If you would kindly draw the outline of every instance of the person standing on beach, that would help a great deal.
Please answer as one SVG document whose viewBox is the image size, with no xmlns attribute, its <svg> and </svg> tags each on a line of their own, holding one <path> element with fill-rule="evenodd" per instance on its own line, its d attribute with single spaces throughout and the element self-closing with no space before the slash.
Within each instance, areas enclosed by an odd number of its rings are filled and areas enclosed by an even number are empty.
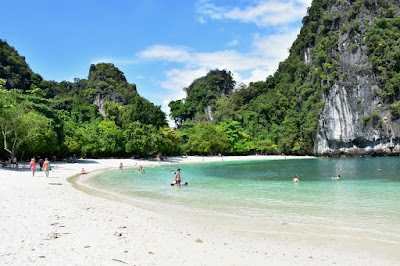
<svg viewBox="0 0 400 266">
<path fill-rule="evenodd" d="M 11 168 L 12 168 L 16 167 L 18 171 L 18 167 L 16 166 L 18 166 L 17 159 L 15 156 L 14 158 L 12 158 L 11 164 Z"/>
<path fill-rule="evenodd" d="M 13 164 L 14 164 L 17 171 L 18 171 L 19 167 L 18 169 L 18 162 L 16 157 L 14 157 L 13 160 Z"/>
<path fill-rule="evenodd" d="M 119 168 L 121 170 L 123 170 L 123 164 L 121 162 Z"/>
<path fill-rule="evenodd" d="M 43 159 L 40 158 L 38 162 L 39 162 L 40 171 L 41 170 L 43 169 L 43 165 L 44 163 Z"/>
<path fill-rule="evenodd" d="M 180 173 L 181 169 L 178 169 L 175 175 L 175 182 L 178 187 L 180 187 L 181 182 Z"/>
<path fill-rule="evenodd" d="M 43 166 L 45 173 L 45 174 L 48 179 L 49 175 L 50 165 L 49 166 L 50 162 L 47 157 L 46 159 L 45 157 L 45 160 L 43 164 Z"/>
<path fill-rule="evenodd" d="M 36 166 L 35 160 L 33 157 L 30 162 L 30 166 L 32 171 L 32 175 L 34 178 Z"/>
</svg>

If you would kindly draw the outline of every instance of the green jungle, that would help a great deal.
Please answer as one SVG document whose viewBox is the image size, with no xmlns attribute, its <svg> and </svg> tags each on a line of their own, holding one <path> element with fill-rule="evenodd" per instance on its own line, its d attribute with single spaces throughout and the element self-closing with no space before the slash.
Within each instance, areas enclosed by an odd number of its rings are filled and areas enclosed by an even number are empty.
<svg viewBox="0 0 400 266">
<path fill-rule="evenodd" d="M 322 95 L 327 95 L 335 80 L 346 79 L 346 73 L 339 72 L 338 49 L 339 35 L 345 33 L 353 42 L 354 50 L 360 45 L 367 45 L 373 74 L 377 76 L 383 91 L 381 95 L 384 104 L 390 106 L 393 115 L 400 117 L 400 16 L 396 14 L 396 7 L 384 0 L 371 1 L 367 0 L 355 1 L 341 11 L 332 11 L 327 7 L 338 4 L 338 0 L 314 0 L 303 20 L 303 27 L 289 51 L 289 57 L 281 63 L 273 76 L 266 77 L 265 81 L 251 83 L 247 86 L 236 84 L 229 70 L 212 70 L 205 76 L 194 80 L 190 86 L 184 89 L 187 94 L 186 98 L 170 102 L 171 118 L 177 125 L 174 129 L 168 127 L 166 114 L 157 106 L 139 95 L 134 84 L 128 83 L 123 73 L 112 64 L 103 63 L 90 66 L 88 78 L 61 82 L 47 81 L 30 69 L 24 58 L 4 40 L 0 40 L 0 124 L 3 140 L 0 145 L 0 159 L 14 158 L 25 159 L 35 155 L 65 157 L 73 156 L 97 158 L 104 157 L 139 157 L 171 155 L 212 155 L 281 154 L 312 155 L 319 113 L 324 104 Z M 361 21 L 355 17 L 361 12 L 373 12 L 374 21 Z M 311 63 L 306 64 L 303 58 L 305 49 L 310 49 L 312 56 Z M 361 35 L 360 27 L 367 25 L 366 34 Z"/>
</svg>

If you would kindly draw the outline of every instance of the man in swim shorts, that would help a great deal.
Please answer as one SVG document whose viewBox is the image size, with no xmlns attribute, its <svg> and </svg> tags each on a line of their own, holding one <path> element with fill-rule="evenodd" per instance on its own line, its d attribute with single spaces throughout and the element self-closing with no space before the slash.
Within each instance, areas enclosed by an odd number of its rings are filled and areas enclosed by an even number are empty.
<svg viewBox="0 0 400 266">
<path fill-rule="evenodd" d="M 176 183 L 179 188 L 181 183 L 180 173 L 181 169 L 178 169 L 175 175 L 175 183 Z"/>
</svg>

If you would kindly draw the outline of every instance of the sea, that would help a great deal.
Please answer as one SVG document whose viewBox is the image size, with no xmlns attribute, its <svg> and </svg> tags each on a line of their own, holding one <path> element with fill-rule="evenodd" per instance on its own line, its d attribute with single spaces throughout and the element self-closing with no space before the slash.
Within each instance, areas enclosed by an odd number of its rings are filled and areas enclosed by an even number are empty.
<svg viewBox="0 0 400 266">
<path fill-rule="evenodd" d="M 338 241 L 352 245 L 366 245 L 370 248 L 379 247 L 390 252 L 400 252 L 400 157 L 338 158 L 320 158 L 306 157 L 298 159 L 287 158 L 244 161 L 225 161 L 222 156 L 221 161 L 208 163 L 194 163 L 145 166 L 145 173 L 141 173 L 138 168 L 126 168 L 122 171 L 118 170 L 106 171 L 91 178 L 90 187 L 132 199 L 142 207 L 169 215 L 175 215 L 181 219 L 186 219 L 213 227 L 266 237 L 272 237 L 324 243 Z M 170 184 L 174 181 L 174 175 L 171 170 L 175 171 L 181 169 L 182 184 L 189 183 L 179 188 Z M 299 183 L 292 183 L 296 174 L 299 178 Z M 333 180 L 338 175 L 342 176 L 340 180 Z"/>
</svg>

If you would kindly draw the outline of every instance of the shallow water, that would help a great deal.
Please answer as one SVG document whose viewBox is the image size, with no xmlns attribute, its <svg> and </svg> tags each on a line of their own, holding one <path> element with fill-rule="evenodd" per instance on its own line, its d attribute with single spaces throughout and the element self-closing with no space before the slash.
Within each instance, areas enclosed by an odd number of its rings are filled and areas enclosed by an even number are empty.
<svg viewBox="0 0 400 266">
<path fill-rule="evenodd" d="M 400 157 L 395 157 L 381 158 L 319 158 L 221 162 L 189 164 L 176 164 L 168 166 L 145 167 L 146 174 L 139 173 L 137 168 L 126 168 L 122 171 L 109 171 L 93 177 L 91 186 L 112 193 L 134 198 L 139 201 L 149 203 L 155 210 L 171 213 L 178 213 L 206 224 L 259 234 L 276 234 L 296 237 L 300 233 L 330 239 L 341 237 L 360 241 L 369 240 L 374 243 L 400 244 Z M 175 177 L 169 170 L 182 169 L 181 178 L 190 185 L 179 188 L 170 186 Z M 297 173 L 301 182 L 296 184 L 291 181 Z M 342 176 L 342 180 L 332 180 L 338 173 Z"/>
</svg>

